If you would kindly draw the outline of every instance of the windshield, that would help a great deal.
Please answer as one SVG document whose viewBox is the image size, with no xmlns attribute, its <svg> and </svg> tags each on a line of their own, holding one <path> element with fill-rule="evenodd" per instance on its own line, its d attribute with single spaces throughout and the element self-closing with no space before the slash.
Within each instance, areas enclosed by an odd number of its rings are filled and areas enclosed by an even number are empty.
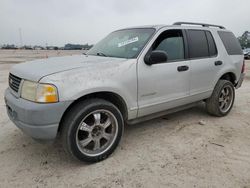
<svg viewBox="0 0 250 188">
<path fill-rule="evenodd" d="M 87 52 L 87 55 L 94 55 L 111 57 L 124 58 L 130 59 L 131 58 L 137 58 L 137 57 L 147 42 L 156 30 L 152 28 L 143 28 L 141 29 L 128 29 L 116 31 L 110 34 L 98 43 L 92 48 Z"/>
</svg>

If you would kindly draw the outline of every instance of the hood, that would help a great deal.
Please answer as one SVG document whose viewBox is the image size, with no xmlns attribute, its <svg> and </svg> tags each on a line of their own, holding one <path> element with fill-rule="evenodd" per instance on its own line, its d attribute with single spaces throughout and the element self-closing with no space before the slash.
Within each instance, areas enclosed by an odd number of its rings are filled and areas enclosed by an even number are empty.
<svg viewBox="0 0 250 188">
<path fill-rule="evenodd" d="M 15 65 L 10 71 L 13 74 L 21 78 L 33 81 L 38 81 L 45 76 L 61 72 L 66 71 L 73 69 L 88 67 L 93 67 L 98 68 L 99 63 L 100 64 L 109 63 L 107 64 L 118 62 L 122 62 L 127 60 L 128 59 L 117 58 L 105 57 L 97 56 L 75 55 L 74 56 L 54 57 L 52 58 L 36 60 Z"/>
</svg>

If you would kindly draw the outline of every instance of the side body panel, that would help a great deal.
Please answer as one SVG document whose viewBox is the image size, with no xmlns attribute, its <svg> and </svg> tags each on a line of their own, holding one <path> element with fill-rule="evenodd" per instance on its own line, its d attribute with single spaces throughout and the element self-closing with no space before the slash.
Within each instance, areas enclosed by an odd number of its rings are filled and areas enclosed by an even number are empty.
<svg viewBox="0 0 250 188">
<path fill-rule="evenodd" d="M 239 79 L 243 60 L 243 56 L 239 55 L 229 56 L 218 34 L 217 33 L 218 29 L 206 28 L 202 28 L 202 30 L 207 30 L 211 32 L 214 38 L 219 54 L 215 57 L 172 62 L 149 66 L 144 63 L 144 57 L 155 40 L 163 31 L 173 29 L 196 29 L 193 27 L 185 27 L 175 26 L 173 27 L 163 27 L 159 29 L 145 47 L 137 59 L 128 60 L 121 62 L 115 61 L 104 63 L 99 63 L 94 66 L 87 66 L 67 71 L 61 72 L 44 77 L 39 81 L 42 83 L 54 83 L 58 88 L 60 101 L 70 101 L 75 100 L 85 95 L 97 92 L 112 92 L 122 97 L 127 105 L 128 113 L 128 120 L 167 110 L 173 108 L 205 99 L 211 95 L 215 85 L 220 77 L 224 74 L 230 72 L 236 75 L 236 83 Z M 185 72 L 178 72 L 176 67 L 184 65 L 189 66 L 189 70 Z M 222 61 L 223 65 L 218 67 L 214 65 L 214 61 Z"/>
</svg>

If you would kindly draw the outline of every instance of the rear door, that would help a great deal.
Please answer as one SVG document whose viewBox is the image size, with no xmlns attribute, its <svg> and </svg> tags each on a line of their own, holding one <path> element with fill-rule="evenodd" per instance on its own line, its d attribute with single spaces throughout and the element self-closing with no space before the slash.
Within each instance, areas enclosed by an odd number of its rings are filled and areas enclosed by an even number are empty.
<svg viewBox="0 0 250 188">
<path fill-rule="evenodd" d="M 189 56 L 191 69 L 190 84 L 190 95 L 206 95 L 206 93 L 210 94 L 213 89 L 214 85 L 214 79 L 217 75 L 220 70 L 221 66 L 223 66 L 223 62 L 221 60 L 218 56 L 217 48 L 213 37 L 210 31 L 206 30 L 200 30 L 190 29 L 186 30 L 187 34 Z"/>
</svg>

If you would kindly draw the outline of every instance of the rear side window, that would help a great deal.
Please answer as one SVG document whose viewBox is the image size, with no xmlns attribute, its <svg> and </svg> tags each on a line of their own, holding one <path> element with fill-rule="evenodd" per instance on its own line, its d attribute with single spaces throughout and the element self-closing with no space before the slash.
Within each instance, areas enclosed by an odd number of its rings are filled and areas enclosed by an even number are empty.
<svg viewBox="0 0 250 188">
<path fill-rule="evenodd" d="M 209 55 L 212 56 L 216 56 L 217 54 L 217 50 L 216 45 L 214 39 L 212 35 L 209 31 L 206 31 L 206 35 L 209 49 Z"/>
<path fill-rule="evenodd" d="M 189 57 L 192 58 L 202 58 L 209 57 L 209 50 L 206 36 L 205 31 L 199 30 L 188 30 L 187 33 L 188 42 L 189 46 Z"/>
<path fill-rule="evenodd" d="M 226 49 L 228 54 L 231 55 L 242 55 L 243 53 L 240 45 L 238 41 L 234 35 L 233 33 L 229 32 L 222 31 L 218 31 L 218 33 Z"/>
</svg>

